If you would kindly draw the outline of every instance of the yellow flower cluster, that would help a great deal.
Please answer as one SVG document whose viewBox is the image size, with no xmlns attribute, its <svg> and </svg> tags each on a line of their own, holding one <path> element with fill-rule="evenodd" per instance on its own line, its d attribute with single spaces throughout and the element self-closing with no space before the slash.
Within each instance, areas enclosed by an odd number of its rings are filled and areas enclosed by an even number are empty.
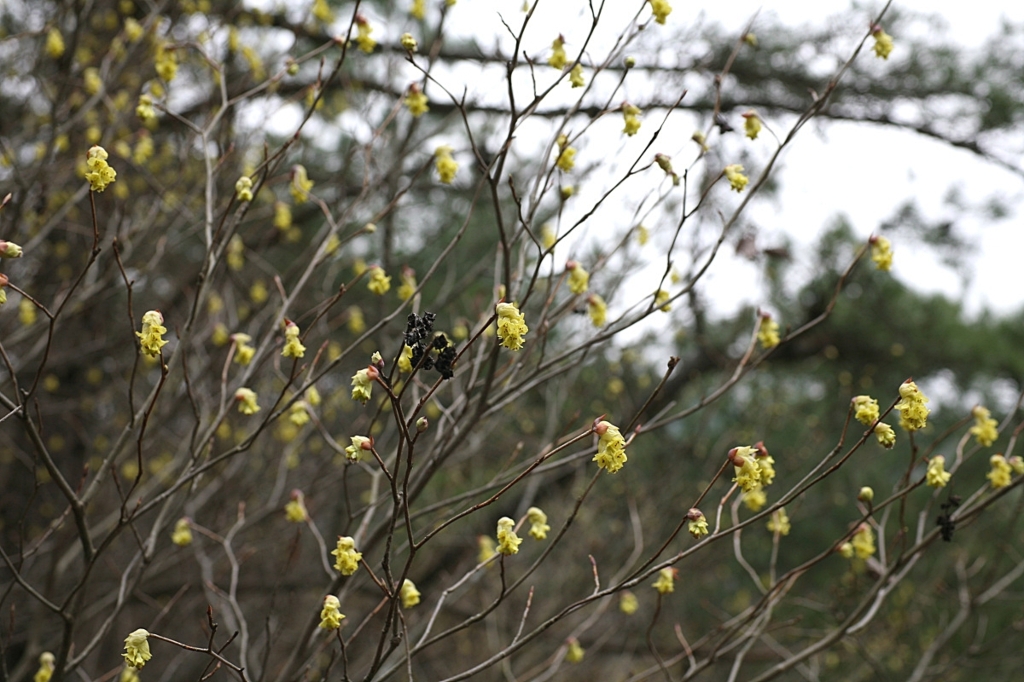
<svg viewBox="0 0 1024 682">
<path fill-rule="evenodd" d="M 870 526 L 866 523 L 861 523 L 851 540 L 840 545 L 839 552 L 846 558 L 852 558 L 855 556 L 860 559 L 866 559 L 875 554 L 876 550 L 874 534 Z"/>
<path fill-rule="evenodd" d="M 568 641 L 568 645 L 565 656 L 565 660 L 570 663 L 576 664 L 582 661 L 585 655 L 585 651 L 579 642 L 575 637 L 571 637 Z"/>
<path fill-rule="evenodd" d="M 527 511 L 527 518 L 531 524 L 529 532 L 530 536 L 537 540 L 542 540 L 546 538 L 550 527 L 547 523 L 547 516 L 539 507 L 530 507 Z"/>
<path fill-rule="evenodd" d="M 762 471 L 756 458 L 758 448 L 747 446 L 736 447 L 729 451 L 728 458 L 733 465 L 735 474 L 733 481 L 746 493 L 757 490 L 759 486 L 763 486 Z"/>
<path fill-rule="evenodd" d="M 231 339 L 235 345 L 234 363 L 235 362 L 243 366 L 248 366 L 253 358 L 256 351 L 255 347 L 248 344 L 252 340 L 250 335 L 243 333 L 236 333 L 231 335 Z"/>
<path fill-rule="evenodd" d="M 161 348 L 168 342 L 161 337 L 168 330 L 163 325 L 164 320 L 162 314 L 156 310 L 150 310 L 143 315 L 141 331 L 135 334 L 140 340 L 141 353 L 151 357 L 158 357 L 161 353 Z"/>
<path fill-rule="evenodd" d="M 253 185 L 251 178 L 247 176 L 241 176 L 235 183 L 236 198 L 241 202 L 252 201 L 253 197 L 252 189 Z"/>
<path fill-rule="evenodd" d="M 65 44 L 60 29 L 53 27 L 48 30 L 45 46 L 46 54 L 53 59 L 58 59 L 65 53 Z"/>
<path fill-rule="evenodd" d="M 84 178 L 90 183 L 90 188 L 92 191 L 101 192 L 105 190 L 107 186 L 116 181 L 116 171 L 107 164 L 108 154 L 104 148 L 99 146 L 93 146 L 88 150 L 86 163 L 87 171 Z"/>
<path fill-rule="evenodd" d="M 410 16 L 421 21 L 425 18 L 426 4 L 425 0 L 414 0 L 409 11 Z"/>
<path fill-rule="evenodd" d="M 882 27 L 877 25 L 872 28 L 871 33 L 875 40 L 873 49 L 877 57 L 883 59 L 888 59 L 893 49 L 894 45 L 892 37 L 885 32 Z"/>
<path fill-rule="evenodd" d="M 421 594 L 411 580 L 405 579 L 400 590 L 400 598 L 402 602 L 402 607 L 407 609 L 415 606 L 420 603 Z"/>
<path fill-rule="evenodd" d="M 879 444 L 887 449 L 891 449 L 895 444 L 895 432 L 891 426 L 885 423 L 881 422 L 874 427 L 874 432 Z"/>
<path fill-rule="evenodd" d="M 762 128 L 762 122 L 757 112 L 753 110 L 749 110 L 742 115 L 745 120 L 744 125 L 745 135 L 752 140 L 756 140 Z"/>
<path fill-rule="evenodd" d="M 291 178 L 290 193 L 296 203 L 301 204 L 308 200 L 310 191 L 315 183 L 309 179 L 306 170 L 302 165 L 297 164 L 292 167 L 290 174 Z"/>
<path fill-rule="evenodd" d="M 304 495 L 301 490 L 295 489 L 291 493 L 289 502 L 284 507 L 286 520 L 293 523 L 305 523 L 309 518 L 308 511 L 304 503 Z"/>
<path fill-rule="evenodd" d="M 340 572 L 343 576 L 350 576 L 355 573 L 359 566 L 359 562 L 362 558 L 362 553 L 355 550 L 354 538 L 346 536 L 339 536 L 336 548 L 330 553 L 337 558 L 333 567 Z"/>
<path fill-rule="evenodd" d="M 622 110 L 624 119 L 624 128 L 622 132 L 629 136 L 634 136 L 639 130 L 641 126 L 641 121 L 639 117 L 641 110 L 637 107 L 627 102 L 623 104 Z"/>
<path fill-rule="evenodd" d="M 306 349 L 299 339 L 300 333 L 300 329 L 293 321 L 285 319 L 285 343 L 282 352 L 282 356 L 288 358 L 303 358 Z"/>
<path fill-rule="evenodd" d="M 990 417 L 990 411 L 986 408 L 979 405 L 972 409 L 972 415 L 975 419 L 975 425 L 971 427 L 970 433 L 976 437 L 978 443 L 984 447 L 988 447 L 992 445 L 998 437 L 998 422 L 994 419 Z"/>
<path fill-rule="evenodd" d="M 763 349 L 772 349 L 780 344 L 779 328 L 778 324 L 769 313 L 760 313 L 760 324 L 757 334 L 757 338 Z"/>
<path fill-rule="evenodd" d="M 583 74 L 583 68 L 581 64 L 577 63 L 570 72 L 570 76 L 569 78 L 572 88 L 577 88 L 585 86 L 585 80 Z"/>
<path fill-rule="evenodd" d="M 365 404 L 372 396 L 372 388 L 373 382 L 379 375 L 377 368 L 371 365 L 356 372 L 353 376 L 351 381 L 352 389 L 352 399 L 357 400 Z"/>
<path fill-rule="evenodd" d="M 936 488 L 944 488 L 951 478 L 951 473 L 945 471 L 944 468 L 945 457 L 938 455 L 931 458 L 928 464 L 926 475 L 926 482 L 928 486 Z"/>
<path fill-rule="evenodd" d="M 574 261 L 570 261 L 565 265 L 569 273 L 568 284 L 570 291 L 574 294 L 582 294 L 586 292 L 589 286 L 589 273 L 580 265 Z"/>
<path fill-rule="evenodd" d="M 35 674 L 33 678 L 33 682 L 49 682 L 55 667 L 55 657 L 52 652 L 44 651 L 39 658 L 39 662 L 40 666 Z"/>
<path fill-rule="evenodd" d="M 402 269 L 401 280 L 401 284 L 397 290 L 397 294 L 400 300 L 404 301 L 411 299 L 417 288 L 417 281 L 415 275 L 415 271 L 410 268 L 406 267 Z"/>
<path fill-rule="evenodd" d="M 335 595 L 327 595 L 324 599 L 323 607 L 320 615 L 321 619 L 319 627 L 326 630 L 336 630 L 340 627 L 342 619 L 347 617 L 340 612 L 340 601 Z"/>
<path fill-rule="evenodd" d="M 869 426 L 878 420 L 880 414 L 877 400 L 873 399 L 869 396 L 865 395 L 860 395 L 855 397 L 851 400 L 854 410 L 854 416 L 856 420 L 866 426 Z"/>
<path fill-rule="evenodd" d="M 686 515 L 688 520 L 688 532 L 696 539 L 706 536 L 709 532 L 707 520 L 704 514 L 698 508 L 691 508 Z"/>
<path fill-rule="evenodd" d="M 12 242 L 0 240 L 0 258 L 19 258 L 23 256 L 23 250 L 21 246 Z M 8 282 L 4 280 L 3 285 L 6 285 Z"/>
<path fill-rule="evenodd" d="M 880 236 L 872 236 L 869 240 L 871 247 L 871 257 L 876 266 L 876 269 L 883 271 L 890 271 L 893 261 L 893 256 L 890 239 Z"/>
<path fill-rule="evenodd" d="M 638 599 L 635 594 L 630 591 L 625 591 L 621 596 L 619 602 L 619 608 L 621 612 L 627 615 L 632 615 L 638 610 L 639 604 Z"/>
<path fill-rule="evenodd" d="M 188 546 L 192 543 L 193 539 L 191 528 L 191 520 L 187 517 L 181 517 L 176 523 L 171 536 L 172 543 L 180 547 Z"/>
<path fill-rule="evenodd" d="M 413 83 L 409 87 L 405 98 L 404 103 L 410 113 L 414 117 L 418 117 L 429 111 L 428 100 L 427 96 L 422 92 L 417 84 Z"/>
<path fill-rule="evenodd" d="M 357 34 L 356 41 L 360 50 L 367 54 L 372 53 L 377 44 L 376 40 L 371 37 L 373 29 L 366 18 L 358 13 L 355 18 L 355 22 L 357 26 Z"/>
<path fill-rule="evenodd" d="M 168 83 L 174 79 L 177 73 L 178 63 L 176 54 L 174 50 L 169 48 L 169 43 L 159 43 L 156 48 L 155 57 L 155 70 L 162 80 Z"/>
<path fill-rule="evenodd" d="M 514 351 L 518 351 L 523 347 L 525 334 L 529 331 L 525 321 L 525 316 L 519 310 L 514 303 L 501 302 L 496 305 L 497 318 L 497 334 L 503 346 Z"/>
<path fill-rule="evenodd" d="M 157 115 L 153 103 L 153 98 L 148 94 L 141 94 L 135 110 L 136 115 L 144 124 L 155 120 Z"/>
<path fill-rule="evenodd" d="M 991 482 L 991 488 L 998 489 L 1006 487 L 1010 484 L 1013 468 L 1009 461 L 1001 454 L 995 454 L 990 457 L 990 461 L 991 470 L 986 474 L 986 478 Z"/>
<path fill-rule="evenodd" d="M 235 391 L 235 399 L 239 404 L 239 412 L 245 415 L 253 415 L 260 411 L 260 407 L 257 402 L 258 397 L 256 392 L 246 387 L 241 387 Z"/>
<path fill-rule="evenodd" d="M 418 41 L 409 33 L 403 33 L 400 39 L 400 43 L 406 51 L 412 53 L 417 51 L 418 47 Z"/>
<path fill-rule="evenodd" d="M 596 327 L 600 328 L 606 323 L 607 313 L 607 305 L 603 298 L 597 294 L 591 294 L 588 298 L 588 313 L 592 323 Z"/>
<path fill-rule="evenodd" d="M 515 526 L 515 521 L 508 517 L 502 517 L 497 523 L 497 529 L 496 533 L 497 541 L 497 550 L 500 554 L 507 555 L 513 555 L 518 553 L 522 539 L 518 537 L 514 530 Z"/>
<path fill-rule="evenodd" d="M 552 53 L 548 60 L 548 65 L 561 71 L 567 63 L 567 56 L 564 47 L 564 37 L 560 35 L 552 42 Z"/>
<path fill-rule="evenodd" d="M 345 448 L 345 454 L 347 459 L 351 461 L 359 461 L 362 451 L 369 451 L 373 448 L 372 439 L 361 435 L 350 436 L 351 444 Z"/>
<path fill-rule="evenodd" d="M 568 145 L 568 137 L 564 134 L 560 134 L 557 139 L 557 143 L 559 150 L 559 155 L 556 161 L 556 165 L 562 172 L 569 172 L 574 169 L 575 161 L 576 149 Z"/>
<path fill-rule="evenodd" d="M 790 521 L 784 507 L 772 512 L 770 519 L 766 525 L 769 531 L 783 536 L 788 535 L 791 529 Z"/>
<path fill-rule="evenodd" d="M 599 467 L 613 474 L 621 470 L 628 458 L 625 451 L 625 440 L 618 428 L 609 422 L 601 420 L 593 429 L 599 436 L 597 452 L 592 460 L 597 462 Z"/>
<path fill-rule="evenodd" d="M 140 628 L 130 633 L 125 640 L 125 651 L 123 656 L 127 664 L 136 669 L 142 669 L 144 666 L 152 657 L 148 641 L 149 631 Z"/>
<path fill-rule="evenodd" d="M 652 585 L 658 593 L 663 595 L 674 592 L 674 581 L 678 574 L 677 569 L 669 567 L 660 570 L 656 582 Z"/>
<path fill-rule="evenodd" d="M 924 405 L 929 401 L 920 391 L 914 381 L 908 380 L 898 388 L 901 399 L 894 409 L 900 412 L 900 426 L 907 431 L 916 431 L 925 428 L 930 410 Z"/>
<path fill-rule="evenodd" d="M 438 174 L 440 182 L 447 184 L 451 184 L 455 177 L 459 167 L 452 155 L 453 151 L 451 147 L 442 144 L 435 151 L 435 168 Z"/>
<path fill-rule="evenodd" d="M 743 173 L 744 167 L 739 164 L 732 164 L 725 167 L 724 173 L 730 184 L 730 187 L 737 192 L 742 192 L 750 180 Z"/>
</svg>

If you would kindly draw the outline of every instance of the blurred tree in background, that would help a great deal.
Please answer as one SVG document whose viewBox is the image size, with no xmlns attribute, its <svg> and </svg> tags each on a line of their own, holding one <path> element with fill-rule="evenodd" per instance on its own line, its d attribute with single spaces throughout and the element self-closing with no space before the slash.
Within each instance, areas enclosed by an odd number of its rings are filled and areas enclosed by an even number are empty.
<svg viewBox="0 0 1024 682">
<path fill-rule="evenodd" d="M 1022 30 L 1009 26 L 978 51 L 921 38 L 932 20 L 892 8 L 854 9 L 826 26 L 798 30 L 758 18 L 739 36 L 656 2 L 578 4 L 572 23 L 558 27 L 555 2 L 504 3 L 486 29 L 461 16 L 474 2 L 269 2 L 97 0 L 89 3 L 9 1 L 0 11 L 0 175 L 4 305 L 0 308 L 2 671 L 4 680 L 236 678 L 241 680 L 654 678 L 767 679 L 1006 679 L 1024 666 L 1024 653 L 1004 646 L 1021 632 L 1021 472 L 1014 458 L 1024 374 L 1024 314 L 967 316 L 959 303 L 915 290 L 874 266 L 867 232 L 896 243 L 896 255 L 925 247 L 961 269 L 971 241 L 960 219 L 1007 209 L 952 201 L 950 216 L 933 220 L 910 198 L 882 225 L 853 225 L 841 215 L 823 230 L 808 268 L 785 240 L 766 247 L 747 207 L 787 198 L 779 160 L 808 125 L 850 120 L 913 131 L 1020 174 Z M 764 285 L 762 309 L 722 313 L 706 276 L 729 251 L 758 265 Z M 761 441 L 776 463 L 772 486 L 741 492 L 726 454 Z M 891 410 L 910 376 L 933 398 L 927 428 L 907 433 Z M 154 658 L 140 670 L 122 664 L 124 636 L 145 627 Z M 620 472 L 600 470 L 593 457 L 614 442 L 610 423 L 626 438 L 629 458 Z M 118 176 L 105 190 L 83 178 L 97 167 L 96 145 Z M 514 301 L 529 327 L 522 350 L 504 331 Z M 858 423 L 850 403 L 860 394 L 877 398 L 881 414 Z M 495 530 L 503 516 L 518 524 L 519 553 L 494 555 L 511 540 Z M 896 425 L 896 448 L 877 446 L 874 420 Z M 350 536 L 363 562 L 348 576 L 341 543 Z M 986 424 L 982 404 L 999 423 L 992 442 L 971 431 Z M 954 475 L 944 487 L 931 484 L 939 454 Z M 331 627 L 330 598 L 347 617 Z"/>
</svg>

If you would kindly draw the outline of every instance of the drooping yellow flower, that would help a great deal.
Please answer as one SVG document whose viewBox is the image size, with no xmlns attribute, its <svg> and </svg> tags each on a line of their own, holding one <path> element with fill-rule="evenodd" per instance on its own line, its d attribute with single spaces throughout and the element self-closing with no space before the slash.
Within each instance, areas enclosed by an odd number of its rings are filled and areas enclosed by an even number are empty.
<svg viewBox="0 0 1024 682">
<path fill-rule="evenodd" d="M 582 64 L 577 63 L 570 72 L 569 80 L 572 88 L 584 87 L 585 83 Z"/>
<path fill-rule="evenodd" d="M 33 682 L 49 682 L 55 667 L 55 657 L 53 653 L 45 650 L 39 657 L 39 667 L 33 678 Z M 61 47 L 63 51 L 63 43 Z"/>
<path fill-rule="evenodd" d="M 725 167 L 723 172 L 730 184 L 730 187 L 737 192 L 742 192 L 750 180 L 743 173 L 744 167 L 739 164 L 732 164 Z"/>
<path fill-rule="evenodd" d="M 759 441 L 753 446 L 757 452 L 755 459 L 757 465 L 760 473 L 761 485 L 768 486 L 772 484 L 776 474 L 774 467 L 775 460 L 771 457 L 763 441 Z"/>
<path fill-rule="evenodd" d="M 789 534 L 791 527 L 790 521 L 785 511 L 784 507 L 772 512 L 770 519 L 767 524 L 767 528 L 770 532 L 785 536 Z"/>
<path fill-rule="evenodd" d="M 88 67 L 83 71 L 84 87 L 87 94 L 91 95 L 95 95 L 101 90 L 103 83 L 98 69 L 94 67 Z"/>
<path fill-rule="evenodd" d="M 780 342 L 779 329 L 778 323 L 767 313 L 761 313 L 759 328 L 757 334 L 757 338 L 763 349 L 770 349 L 778 346 Z"/>
<path fill-rule="evenodd" d="M 402 607 L 406 609 L 414 607 L 420 603 L 421 594 L 411 580 L 405 579 L 400 589 L 399 595 L 402 603 Z"/>
<path fill-rule="evenodd" d="M 617 426 L 605 421 L 600 421 L 593 429 L 599 436 L 597 452 L 592 460 L 598 463 L 599 468 L 613 474 L 621 470 L 628 458 L 625 449 L 625 440 Z"/>
<path fill-rule="evenodd" d="M 889 271 L 893 262 L 893 254 L 890 240 L 881 236 L 872 236 L 869 240 L 871 247 L 871 257 L 876 266 L 876 269 L 883 271 Z"/>
<path fill-rule="evenodd" d="M 655 294 L 655 307 L 659 308 L 663 312 L 671 312 L 671 304 L 667 302 L 671 299 L 671 295 L 667 290 L 659 289 Z"/>
<path fill-rule="evenodd" d="M 321 620 L 319 627 L 325 630 L 336 630 L 340 628 L 342 619 L 347 617 L 340 612 L 340 600 L 334 595 L 327 595 L 324 599 L 322 610 L 320 614 Z"/>
<path fill-rule="evenodd" d="M 398 358 L 397 364 L 400 371 L 406 373 L 411 372 L 413 368 L 412 366 L 413 348 L 407 345 L 403 345 L 403 349 Z"/>
<path fill-rule="evenodd" d="M 351 444 L 345 448 L 346 458 L 351 461 L 359 461 L 362 451 L 370 451 L 373 446 L 372 439 L 361 435 L 350 436 Z"/>
<path fill-rule="evenodd" d="M 401 34 L 400 43 L 405 50 L 410 53 L 416 52 L 418 48 L 418 42 L 409 32 Z"/>
<path fill-rule="evenodd" d="M 116 179 L 116 171 L 107 164 L 108 155 L 105 149 L 99 146 L 93 146 L 88 150 L 86 163 L 87 171 L 84 178 L 89 182 L 91 191 L 100 192 L 104 191 L 108 185 L 112 184 Z"/>
<path fill-rule="evenodd" d="M 421 21 L 425 18 L 426 5 L 426 0 L 413 0 L 412 4 L 409 11 L 410 16 Z"/>
<path fill-rule="evenodd" d="M 635 594 L 630 591 L 625 591 L 620 597 L 619 604 L 619 608 L 621 612 L 627 615 L 632 615 L 638 610 L 639 604 L 638 599 Z"/>
<path fill-rule="evenodd" d="M 972 409 L 972 415 L 975 419 L 975 424 L 970 428 L 970 433 L 976 437 L 978 443 L 984 447 L 988 447 L 992 445 L 998 437 L 998 421 L 990 417 L 990 413 L 988 409 L 979 405 Z"/>
<path fill-rule="evenodd" d="M 540 238 L 541 244 L 545 250 L 550 250 L 557 242 L 557 235 L 556 233 L 549 223 L 544 223 L 541 228 Z"/>
<path fill-rule="evenodd" d="M 19 303 L 19 320 L 23 326 L 30 326 L 36 322 L 37 318 L 37 313 L 35 305 L 28 298 L 22 297 Z"/>
<path fill-rule="evenodd" d="M 281 200 L 274 203 L 274 216 L 273 223 L 274 227 L 280 230 L 286 230 L 292 226 L 292 213 L 289 205 Z"/>
<path fill-rule="evenodd" d="M 529 532 L 530 536 L 537 540 L 542 540 L 546 538 L 550 527 L 547 523 L 547 516 L 539 507 L 530 507 L 527 512 L 527 518 L 531 524 Z"/>
<path fill-rule="evenodd" d="M 496 306 L 496 311 L 498 315 L 497 324 L 497 333 L 502 345 L 510 350 L 517 351 L 523 347 L 525 334 L 529 331 L 525 321 L 525 317 L 513 303 L 500 302 Z"/>
<path fill-rule="evenodd" d="M 502 517 L 497 523 L 497 549 L 498 553 L 508 556 L 513 555 L 518 553 L 522 539 L 517 536 L 514 529 L 515 525 L 515 521 L 508 517 Z"/>
<path fill-rule="evenodd" d="M 288 358 L 303 358 L 306 349 L 299 339 L 300 333 L 300 329 L 293 321 L 285 319 L 285 343 L 282 352 L 282 356 Z"/>
<path fill-rule="evenodd" d="M 606 323 L 607 313 L 607 305 L 603 298 L 596 294 L 591 294 L 588 298 L 588 313 L 592 323 L 596 327 L 600 328 Z"/>
<path fill-rule="evenodd" d="M 1013 472 L 1018 475 L 1024 475 L 1024 456 L 1016 455 L 1007 459 L 1007 462 L 1010 466 Z"/>
<path fill-rule="evenodd" d="M 163 81 L 169 83 L 175 78 L 178 67 L 177 57 L 176 53 L 169 43 L 161 42 L 157 44 L 155 54 L 155 69 L 157 73 Z"/>
<path fill-rule="evenodd" d="M 562 172 L 569 172 L 573 170 L 575 162 L 576 149 L 568 145 L 568 138 L 565 134 L 560 134 L 556 141 L 559 151 L 559 155 L 556 161 L 556 165 Z"/>
<path fill-rule="evenodd" d="M 756 139 L 762 129 L 762 122 L 757 112 L 753 110 L 749 110 L 742 115 L 745 120 L 744 125 L 745 135 L 752 140 Z"/>
<path fill-rule="evenodd" d="M 148 123 L 156 119 L 157 115 L 153 102 L 153 98 L 148 94 L 141 94 L 135 110 L 136 116 L 144 123 Z"/>
<path fill-rule="evenodd" d="M 235 399 L 239 404 L 239 412 L 245 415 L 252 415 L 260 411 L 260 407 L 257 402 L 258 397 L 256 392 L 246 387 L 241 387 L 235 391 Z"/>
<path fill-rule="evenodd" d="M 767 501 L 767 496 L 763 489 L 762 485 L 758 484 L 752 489 L 742 493 L 742 500 L 745 506 L 751 511 L 756 512 L 763 508 Z"/>
<path fill-rule="evenodd" d="M 253 201 L 253 196 L 252 190 L 253 184 L 251 178 L 247 176 L 241 176 L 235 183 L 236 197 L 239 202 Z"/>
<path fill-rule="evenodd" d="M 304 503 L 304 495 L 301 490 L 296 489 L 291 492 L 289 501 L 284 508 L 286 520 L 293 523 L 305 523 L 309 518 L 308 511 Z"/>
<path fill-rule="evenodd" d="M 168 342 L 161 337 L 168 330 L 163 325 L 164 320 L 162 314 L 156 310 L 150 310 L 143 314 L 141 332 L 136 332 L 136 336 L 140 339 L 140 347 L 142 353 L 151 357 L 158 357 L 161 353 L 161 348 Z"/>
<path fill-rule="evenodd" d="M 65 44 L 61 33 L 59 29 L 55 27 L 51 27 L 47 33 L 45 48 L 46 54 L 53 59 L 58 59 L 65 53 Z"/>
<path fill-rule="evenodd" d="M 358 569 L 360 560 L 362 559 L 362 553 L 355 550 L 355 545 L 353 537 L 343 536 L 339 536 L 336 548 L 330 553 L 337 558 L 333 567 L 340 572 L 343 576 L 351 576 Z"/>
<path fill-rule="evenodd" d="M 895 444 L 895 431 L 888 424 L 881 422 L 875 426 L 874 431 L 879 444 L 887 449 L 891 449 Z"/>
<path fill-rule="evenodd" d="M 565 266 L 569 273 L 568 284 L 571 292 L 578 295 L 586 292 L 589 285 L 589 273 L 579 264 L 575 261 L 568 261 Z"/>
<path fill-rule="evenodd" d="M 379 295 L 385 295 L 390 288 L 391 277 L 387 275 L 381 267 L 376 265 L 371 267 L 370 276 L 367 285 L 368 290 L 373 293 Z"/>
<path fill-rule="evenodd" d="M 371 54 L 377 45 L 377 41 L 371 37 L 373 29 L 368 20 L 360 14 L 356 14 L 355 21 L 357 28 L 357 34 L 356 41 L 360 50 L 367 54 Z"/>
<path fill-rule="evenodd" d="M 352 389 L 352 399 L 357 400 L 365 404 L 371 397 L 373 382 L 379 374 L 378 370 L 374 366 L 369 366 L 358 371 L 353 376 L 351 381 Z"/>
<path fill-rule="evenodd" d="M 441 145 L 435 151 L 435 168 L 438 174 L 440 182 L 447 184 L 451 184 L 455 177 L 459 167 L 452 155 L 453 149 L 446 145 Z"/>
<path fill-rule="evenodd" d="M 657 23 L 664 25 L 666 22 L 667 16 L 672 12 L 672 8 L 668 0 L 649 0 L 654 18 Z"/>
<path fill-rule="evenodd" d="M 234 333 L 230 337 L 235 346 L 234 362 L 244 366 L 249 365 L 256 351 L 256 347 L 249 345 L 251 338 L 248 334 L 242 333 Z"/>
<path fill-rule="evenodd" d="M 24 252 L 21 246 L 13 242 L 4 240 L 0 240 L 0 258 L 18 258 L 22 257 Z M 8 284 L 5 280 L 4 285 Z"/>
<path fill-rule="evenodd" d="M 314 0 L 314 1 L 311 11 L 312 16 L 322 24 L 331 24 L 334 20 L 334 16 L 326 0 Z"/>
<path fill-rule="evenodd" d="M 852 402 L 854 409 L 854 416 L 857 421 L 868 427 L 878 420 L 880 414 L 877 400 L 873 399 L 869 396 L 865 395 L 854 396 Z"/>
<path fill-rule="evenodd" d="M 128 665 L 136 669 L 142 669 L 145 665 L 152 657 L 148 641 L 149 631 L 140 628 L 130 633 L 125 640 L 125 651 L 123 656 Z"/>
<path fill-rule="evenodd" d="M 926 482 L 928 486 L 936 488 L 944 488 L 951 478 L 951 473 L 945 471 L 944 468 L 945 457 L 938 455 L 931 458 L 928 464 L 926 475 Z"/>
<path fill-rule="evenodd" d="M 309 179 L 305 167 L 299 164 L 297 164 L 292 167 L 290 174 L 290 186 L 289 190 L 292 197 L 296 204 L 301 204 L 308 200 L 310 191 L 315 182 Z"/>
<path fill-rule="evenodd" d="M 861 523 L 858 529 L 851 539 L 850 543 L 857 558 L 866 559 L 875 554 L 876 550 L 874 535 L 873 531 L 867 523 Z"/>
<path fill-rule="evenodd" d="M 412 83 L 409 87 L 404 102 L 405 106 L 413 117 L 418 117 L 429 111 L 428 98 L 420 89 L 417 83 Z"/>
<path fill-rule="evenodd" d="M 181 517 L 176 523 L 171 536 L 172 543 L 180 547 L 188 546 L 192 543 L 193 537 L 191 527 L 191 520 L 187 517 Z"/>
<path fill-rule="evenodd" d="M 664 595 L 674 592 L 674 581 L 678 574 L 677 569 L 670 567 L 660 570 L 656 581 L 653 585 L 654 589 L 660 594 Z"/>
<path fill-rule="evenodd" d="M 900 412 L 900 426 L 907 431 L 916 431 L 925 428 L 930 410 L 924 405 L 929 401 L 920 391 L 915 382 L 909 379 L 898 388 L 901 399 L 896 405 L 894 409 Z"/>
<path fill-rule="evenodd" d="M 585 651 L 579 642 L 575 637 L 571 637 L 568 641 L 568 645 L 565 656 L 565 660 L 570 663 L 576 664 L 582 661 L 585 655 Z"/>
<path fill-rule="evenodd" d="M 883 59 L 888 59 L 893 49 L 894 45 L 892 37 L 885 32 L 881 26 L 875 25 L 872 29 L 871 33 L 875 40 L 873 49 L 877 57 Z"/>
<path fill-rule="evenodd" d="M 564 38 L 560 34 L 552 43 L 552 53 L 548 60 L 548 65 L 561 71 L 567 63 L 567 56 L 564 47 Z"/>
<path fill-rule="evenodd" d="M 708 535 L 709 531 L 706 517 L 698 508 L 692 508 L 687 512 L 688 526 L 688 531 L 695 539 L 699 539 L 704 536 Z"/>
<path fill-rule="evenodd" d="M 691 139 L 698 144 L 701 149 L 701 153 L 705 153 L 709 151 L 709 146 L 708 146 L 705 134 L 701 131 L 697 130 L 692 134 Z"/>
<path fill-rule="evenodd" d="M 477 537 L 479 551 L 477 559 L 479 563 L 483 563 L 489 560 L 496 555 L 496 544 L 494 539 L 486 535 L 481 535 Z"/>
<path fill-rule="evenodd" d="M 755 459 L 757 448 L 746 446 L 732 448 L 727 455 L 734 467 L 735 475 L 733 481 L 746 493 L 754 490 L 762 484 L 761 471 Z"/>
<path fill-rule="evenodd" d="M 622 109 L 624 120 L 624 128 L 622 132 L 631 137 L 635 135 L 639 130 L 641 126 L 641 121 L 639 117 L 641 110 L 637 107 L 627 102 L 623 104 Z"/>
<path fill-rule="evenodd" d="M 1009 485 L 1011 481 L 1012 466 L 1002 454 L 995 454 L 990 457 L 990 463 L 991 469 L 985 476 L 990 481 L 992 489 L 998 489 L 1003 488 Z"/>
</svg>

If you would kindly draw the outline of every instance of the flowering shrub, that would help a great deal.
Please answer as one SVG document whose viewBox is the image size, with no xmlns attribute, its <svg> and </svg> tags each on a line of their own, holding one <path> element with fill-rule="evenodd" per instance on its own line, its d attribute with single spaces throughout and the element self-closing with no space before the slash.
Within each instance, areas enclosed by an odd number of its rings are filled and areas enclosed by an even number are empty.
<svg viewBox="0 0 1024 682">
<path fill-rule="evenodd" d="M 587 21 L 557 31 L 534 16 L 555 2 L 531 0 L 488 47 L 459 45 L 453 27 L 469 2 L 235 3 L 227 14 L 207 0 L 155 3 L 97 0 L 40 12 L 22 1 L 0 10 L 11 62 L 0 104 L 13 125 L 0 132 L 0 267 L 0 466 L 5 484 L 2 522 L 6 663 L 13 679 L 142 681 L 155 667 L 185 679 L 227 675 L 241 680 L 460 678 L 505 673 L 527 679 L 627 671 L 687 680 L 713 665 L 758 680 L 857 663 L 860 649 L 882 651 L 893 670 L 933 672 L 961 626 L 1013 584 L 1024 564 L 975 560 L 971 530 L 1019 501 L 1024 462 L 1014 454 L 1020 419 L 996 402 L 956 411 L 910 378 L 896 333 L 837 388 L 785 371 L 796 357 L 824 365 L 840 357 L 834 316 L 863 326 L 880 312 L 854 297 L 893 292 L 896 235 L 838 235 L 819 263 L 828 286 L 793 294 L 774 270 L 783 250 L 755 246 L 748 207 L 773 189 L 779 158 L 812 119 L 846 118 L 844 84 L 868 98 L 907 54 L 898 30 L 866 15 L 829 72 L 799 71 L 799 87 L 766 101 L 748 89 L 790 63 L 765 57 L 752 30 L 680 49 L 678 65 L 659 61 L 689 21 L 680 3 L 652 0 L 612 17 L 611 3 L 579 4 Z M 766 265 L 771 313 L 749 310 L 725 325 L 710 321 L 704 303 L 721 280 L 743 278 L 722 263 L 725 243 Z M 890 603 L 936 609 L 911 586 L 922 566 L 932 581 L 958 580 L 962 617 L 940 617 L 912 637 L 875 634 Z M 786 410 L 805 392 L 830 410 L 828 419 Z M 963 656 L 1006 636 L 978 627 Z M 912 126 L 940 140 L 943 126 Z"/>
</svg>

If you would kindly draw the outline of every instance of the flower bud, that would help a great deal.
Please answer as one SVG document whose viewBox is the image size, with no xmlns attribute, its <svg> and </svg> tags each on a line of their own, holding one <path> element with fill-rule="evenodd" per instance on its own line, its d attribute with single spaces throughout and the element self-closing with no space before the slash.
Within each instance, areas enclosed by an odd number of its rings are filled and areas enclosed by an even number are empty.
<svg viewBox="0 0 1024 682">
<path fill-rule="evenodd" d="M 873 500 L 874 494 L 873 489 L 867 486 L 863 486 L 860 490 L 857 497 L 858 500 L 864 503 L 869 503 Z"/>
<path fill-rule="evenodd" d="M 425 417 L 420 417 L 416 422 L 416 429 L 418 433 L 422 433 L 426 431 L 429 426 L 429 420 Z"/>
<path fill-rule="evenodd" d="M 7 258 L 17 258 L 22 257 L 23 251 L 20 246 L 12 242 L 0 240 L 0 257 Z"/>
<path fill-rule="evenodd" d="M 632 56 L 628 56 L 625 60 L 625 67 L 628 69 L 633 68 L 636 64 L 636 59 Z"/>
</svg>

